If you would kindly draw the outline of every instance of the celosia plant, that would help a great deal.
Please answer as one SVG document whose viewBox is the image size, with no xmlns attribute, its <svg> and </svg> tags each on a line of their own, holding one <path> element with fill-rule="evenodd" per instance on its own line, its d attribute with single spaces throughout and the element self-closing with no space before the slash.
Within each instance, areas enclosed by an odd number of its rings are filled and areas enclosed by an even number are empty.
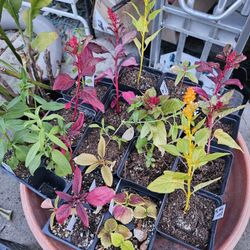
<svg viewBox="0 0 250 250">
<path fill-rule="evenodd" d="M 66 52 L 70 54 L 75 60 L 73 65 L 76 67 L 78 75 L 77 76 L 77 80 L 72 79 L 68 74 L 64 73 L 59 74 L 55 80 L 53 87 L 54 90 L 59 90 L 64 91 L 70 89 L 76 82 L 76 92 L 70 101 L 70 102 L 65 105 L 66 110 L 67 109 L 71 108 L 72 103 L 74 103 L 74 112 L 72 118 L 73 122 L 75 119 L 77 114 L 77 110 L 80 99 L 82 103 L 86 103 L 91 105 L 95 110 L 99 110 L 104 112 L 104 106 L 98 99 L 96 95 L 96 90 L 91 87 L 86 87 L 84 79 L 85 76 L 92 76 L 95 72 L 97 64 L 106 59 L 93 56 L 93 52 L 98 53 L 102 53 L 107 52 L 105 48 L 91 41 L 93 36 L 86 37 L 83 43 L 78 42 L 76 37 L 74 35 L 67 43 L 65 48 Z"/>
<path fill-rule="evenodd" d="M 97 76 L 96 80 L 103 79 L 101 78 L 106 77 L 112 80 L 113 84 L 115 87 L 116 93 L 116 97 L 111 104 L 111 108 L 116 107 L 116 112 L 118 113 L 120 112 L 119 97 L 120 97 L 119 90 L 119 73 L 122 67 L 126 67 L 130 66 L 137 65 L 136 61 L 134 57 L 131 57 L 127 58 L 127 55 L 125 51 L 125 46 L 131 42 L 132 42 L 136 35 L 136 31 L 125 33 L 125 27 L 121 23 L 119 18 L 117 14 L 115 13 L 109 8 L 108 11 L 108 16 L 111 22 L 109 29 L 113 32 L 115 37 L 114 41 L 111 41 L 111 43 L 114 48 L 114 52 L 109 51 L 114 61 L 114 69 L 110 68 L 109 68 L 103 72 L 98 76 Z"/>
<path fill-rule="evenodd" d="M 196 97 L 195 93 L 192 88 L 188 88 L 184 96 L 184 100 L 185 106 L 181 115 L 181 127 L 184 132 L 184 137 L 176 139 L 176 141 L 162 146 L 167 152 L 175 156 L 182 158 L 187 169 L 187 173 L 168 171 L 164 171 L 164 174 L 149 184 L 148 189 L 154 192 L 163 193 L 171 193 L 180 188 L 186 195 L 186 201 L 184 210 L 185 214 L 190 209 L 190 199 L 192 194 L 216 181 L 218 181 L 220 178 L 201 183 L 191 188 L 191 183 L 195 170 L 200 168 L 209 162 L 229 154 L 225 153 L 206 153 L 205 149 L 210 133 L 209 128 L 202 128 L 203 121 L 196 124 L 195 121 L 198 118 L 195 114 L 198 104 L 194 102 Z"/>
</svg>

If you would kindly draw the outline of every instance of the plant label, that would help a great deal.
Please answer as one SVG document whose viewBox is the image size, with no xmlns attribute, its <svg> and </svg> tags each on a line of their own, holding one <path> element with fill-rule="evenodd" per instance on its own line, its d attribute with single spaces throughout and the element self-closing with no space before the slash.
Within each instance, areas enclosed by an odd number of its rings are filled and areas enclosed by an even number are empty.
<svg viewBox="0 0 250 250">
<path fill-rule="evenodd" d="M 114 206 L 114 200 L 113 200 L 110 202 L 109 209 L 110 214 L 113 214 Z"/>
<path fill-rule="evenodd" d="M 94 87 L 94 76 L 85 76 L 85 83 L 87 86 Z"/>
<path fill-rule="evenodd" d="M 66 230 L 71 232 L 72 231 L 74 226 L 76 222 L 76 218 L 75 215 L 72 215 L 72 216 L 67 226 Z"/>
<path fill-rule="evenodd" d="M 160 87 L 160 90 L 162 95 L 169 95 L 169 92 L 167 87 L 166 82 L 164 79 Z"/>
<path fill-rule="evenodd" d="M 89 193 L 90 192 L 96 188 L 96 180 L 94 179 L 89 189 Z"/>
<path fill-rule="evenodd" d="M 4 168 L 9 172 L 14 175 L 15 175 L 15 174 L 11 168 L 11 167 L 4 163 L 2 163 L 3 168 Z"/>
<path fill-rule="evenodd" d="M 223 205 L 215 209 L 213 220 L 214 221 L 220 219 L 224 217 L 225 207 L 226 209 L 226 204 L 223 204 Z"/>
</svg>

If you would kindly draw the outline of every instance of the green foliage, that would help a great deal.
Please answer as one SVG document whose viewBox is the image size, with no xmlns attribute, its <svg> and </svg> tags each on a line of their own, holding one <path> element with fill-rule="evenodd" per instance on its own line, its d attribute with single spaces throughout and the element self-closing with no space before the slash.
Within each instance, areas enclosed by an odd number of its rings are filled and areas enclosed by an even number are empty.
<svg viewBox="0 0 250 250">
<path fill-rule="evenodd" d="M 147 37 L 147 36 L 149 32 L 149 26 L 150 24 L 156 17 L 161 11 L 161 9 L 155 10 L 153 10 L 155 5 L 156 0 L 144 0 L 144 11 L 143 15 L 139 10 L 135 3 L 132 2 L 132 5 L 136 12 L 138 16 L 138 19 L 137 19 L 129 13 L 127 12 L 125 13 L 131 17 L 132 23 L 133 25 L 140 34 L 141 36 L 141 41 L 137 38 L 134 39 L 135 44 L 138 50 L 139 54 L 141 58 L 140 63 L 140 68 L 138 76 L 137 84 L 139 85 L 140 80 L 141 76 L 144 57 L 144 54 L 151 41 L 153 41 L 158 34 L 161 30 L 159 30 Z"/>
</svg>

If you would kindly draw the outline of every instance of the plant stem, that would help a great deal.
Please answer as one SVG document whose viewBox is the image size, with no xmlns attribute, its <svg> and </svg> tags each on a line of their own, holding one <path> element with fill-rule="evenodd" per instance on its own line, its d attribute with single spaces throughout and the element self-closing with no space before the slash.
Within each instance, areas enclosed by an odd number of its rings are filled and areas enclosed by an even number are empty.
<svg viewBox="0 0 250 250">
<path fill-rule="evenodd" d="M 145 41 L 145 32 L 143 32 L 142 35 L 141 48 L 141 52 L 140 65 L 139 72 L 137 80 L 137 87 L 139 87 L 141 75 L 142 74 L 143 62 L 144 58 L 144 54 L 145 46 L 144 48 L 145 44 L 144 45 Z"/>
<path fill-rule="evenodd" d="M 22 78 L 21 74 L 15 72 L 5 68 L 1 67 L 0 68 L 0 72 L 7 75 L 14 77 L 20 80 L 21 78 L 22 80 Z M 41 83 L 37 81 L 31 80 L 33 79 L 28 78 L 27 80 L 30 84 L 31 83 L 36 86 L 39 87 L 46 89 L 51 90 L 51 87 L 45 84 Z"/>
<path fill-rule="evenodd" d="M 74 121 L 76 117 L 78 106 L 79 98 L 81 79 L 81 75 L 82 74 L 78 73 L 77 83 L 76 98 L 74 109 L 74 112 L 72 117 L 72 121 Z"/>
</svg>

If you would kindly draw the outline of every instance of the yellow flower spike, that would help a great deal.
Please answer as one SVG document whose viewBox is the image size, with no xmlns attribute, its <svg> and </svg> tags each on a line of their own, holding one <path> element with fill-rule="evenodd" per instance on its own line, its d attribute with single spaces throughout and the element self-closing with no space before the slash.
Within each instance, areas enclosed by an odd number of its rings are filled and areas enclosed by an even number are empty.
<svg viewBox="0 0 250 250">
<path fill-rule="evenodd" d="M 185 104 L 189 104 L 193 102 L 194 102 L 194 101 L 196 98 L 196 94 L 194 90 L 192 89 L 194 88 L 188 87 L 183 97 L 183 100 Z"/>
</svg>

